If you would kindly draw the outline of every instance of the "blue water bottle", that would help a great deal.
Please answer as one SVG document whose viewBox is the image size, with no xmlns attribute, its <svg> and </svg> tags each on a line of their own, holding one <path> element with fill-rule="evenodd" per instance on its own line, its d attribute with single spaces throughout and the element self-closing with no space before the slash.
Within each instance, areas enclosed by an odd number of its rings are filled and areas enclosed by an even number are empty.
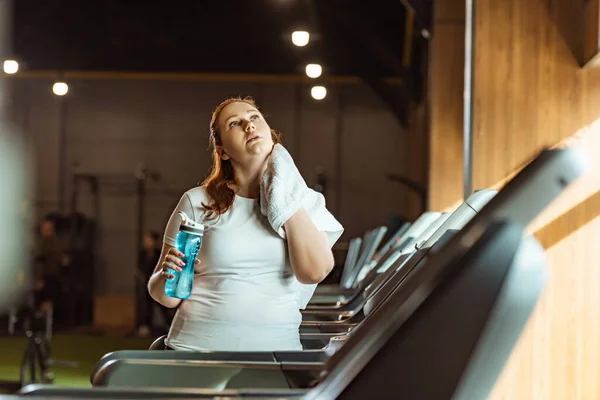
<svg viewBox="0 0 600 400">
<path fill-rule="evenodd" d="M 176 243 L 175 248 L 185 255 L 181 259 L 186 264 L 182 268 L 181 273 L 170 269 L 169 272 L 175 276 L 165 281 L 165 294 L 170 297 L 177 298 L 185 300 L 188 299 L 192 292 L 194 276 L 195 261 L 202 245 L 202 240 L 204 232 L 204 226 L 195 222 L 191 219 L 183 212 L 179 210 L 178 214 L 182 217 L 179 231 L 176 237 Z"/>
</svg>

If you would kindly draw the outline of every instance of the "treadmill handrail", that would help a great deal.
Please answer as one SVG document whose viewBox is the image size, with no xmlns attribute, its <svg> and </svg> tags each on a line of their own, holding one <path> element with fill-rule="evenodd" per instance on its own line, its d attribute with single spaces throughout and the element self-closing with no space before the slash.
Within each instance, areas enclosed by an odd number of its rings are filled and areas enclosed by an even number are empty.
<svg viewBox="0 0 600 400">
<path fill-rule="evenodd" d="M 478 241 L 492 222 L 504 220 L 519 223 L 524 227 L 540 214 L 559 194 L 589 168 L 589 162 L 583 153 L 574 149 L 544 151 L 515 177 L 484 206 L 482 210 L 438 250 L 429 252 L 427 268 L 418 268 L 413 275 L 413 279 L 407 281 L 402 290 L 396 290 L 380 307 L 378 312 L 370 315 L 375 320 L 369 324 L 361 324 L 354 332 L 348 343 L 329 359 L 327 373 L 320 389 L 312 391 L 306 396 L 310 399 L 317 399 L 319 395 L 336 385 L 345 387 L 388 339 L 395 327 L 399 326 L 416 308 L 433 289 L 447 268 L 468 253 L 469 247 Z M 346 358 L 354 361 L 353 365 L 340 362 Z M 535 195 L 543 190 L 544 196 L 532 196 L 532 190 Z"/>
<path fill-rule="evenodd" d="M 340 286 L 345 288 L 344 284 L 347 280 L 356 264 L 361 246 L 362 242 L 362 237 L 356 237 L 350 240 L 349 247 L 346 256 L 345 262 L 343 267 L 342 274 L 340 281 Z"/>
<path fill-rule="evenodd" d="M 404 222 L 388 240 L 388 241 L 379 248 L 373 256 L 372 259 L 377 262 L 383 255 L 387 253 L 408 230 L 412 224 L 409 222 Z"/>
<path fill-rule="evenodd" d="M 386 253 L 376 261 L 374 261 L 374 265 L 367 274 L 352 291 L 344 301 L 340 301 L 336 293 L 336 301 L 331 303 L 321 302 L 314 304 L 309 303 L 305 311 L 323 309 L 340 309 L 345 307 L 359 296 L 363 296 L 366 300 L 372 295 L 372 291 L 380 287 L 377 285 L 373 285 L 376 281 L 384 283 L 393 271 L 388 271 L 389 267 L 405 254 L 412 251 L 415 243 L 426 236 L 424 234 L 432 224 L 436 224 L 440 219 L 442 213 L 432 212 L 427 212 L 420 217 L 396 241 L 395 245 L 388 249 Z M 327 296 L 327 294 L 315 294 L 316 298 Z M 384 273 L 377 272 L 387 265 Z M 421 233 L 417 236 L 412 236 L 417 233 Z M 428 221 L 429 225 L 425 226 Z"/>
<path fill-rule="evenodd" d="M 337 352 L 333 354 L 327 362 L 328 366 L 324 371 L 325 375 L 323 380 L 314 390 L 307 394 L 307 399 L 336 398 L 348 384 L 366 365 L 392 336 L 414 313 L 449 275 L 460 269 L 461 260 L 471 255 L 473 251 L 479 250 L 480 240 L 491 230 L 484 228 L 471 230 L 462 235 L 454 235 L 452 239 L 447 242 L 447 251 L 435 254 L 430 258 L 427 269 L 419 269 L 413 274 L 413 278 L 391 295 L 391 301 L 386 301 L 380 308 L 379 312 L 374 315 L 373 322 L 360 331 L 356 330 L 350 341 L 360 342 L 359 345 L 348 346 L 348 343 Z M 506 224 L 496 224 L 491 226 L 495 230 L 501 229 Z"/>
<path fill-rule="evenodd" d="M 104 387 L 90 388 L 78 388 L 74 387 L 64 388 L 53 385 L 37 384 L 31 384 L 26 386 L 19 391 L 19 395 L 28 396 L 50 396 L 54 397 L 59 396 L 64 399 L 67 395 L 77 399 L 90 398 L 90 391 L 98 395 L 92 398 L 111 399 L 126 399 L 155 398 L 165 399 L 174 398 L 196 399 L 233 398 L 240 396 L 250 396 L 258 400 L 260 395 L 269 398 L 275 397 L 281 399 L 283 396 L 286 400 L 299 399 L 310 389 L 290 389 L 283 391 L 280 389 L 243 389 L 239 390 L 233 389 L 227 389 L 216 392 L 214 389 L 191 388 L 169 388 L 153 387 L 127 388 Z M 141 395 L 149 395 L 145 398 Z"/>
<path fill-rule="evenodd" d="M 383 226 L 373 230 L 373 235 L 372 239 L 361 255 L 361 256 L 357 262 L 357 266 L 353 270 L 348 279 L 348 283 L 352 288 L 356 287 L 357 283 L 357 279 L 364 267 L 365 268 L 369 268 L 372 258 L 383 237 L 387 231 L 387 227 Z"/>
</svg>

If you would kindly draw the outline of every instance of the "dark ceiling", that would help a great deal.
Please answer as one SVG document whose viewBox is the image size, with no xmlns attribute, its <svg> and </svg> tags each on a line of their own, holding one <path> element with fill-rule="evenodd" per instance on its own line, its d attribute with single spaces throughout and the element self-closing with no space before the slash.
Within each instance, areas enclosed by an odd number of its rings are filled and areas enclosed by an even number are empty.
<svg viewBox="0 0 600 400">
<path fill-rule="evenodd" d="M 401 0 L 228 0 L 217 1 L 197 0 L 147 1 L 125 0 L 16 0 L 13 45 L 14 54 L 25 68 L 31 70 L 82 70 L 220 72 L 276 74 L 299 73 L 305 63 L 313 60 L 322 63 L 326 73 L 339 75 L 356 75 L 358 70 L 373 76 L 396 76 L 402 59 L 406 8 Z M 292 46 L 289 36 L 294 29 L 305 27 L 317 37 L 305 49 Z M 428 0 L 417 5 L 427 7 Z M 421 14 L 418 20 L 428 22 Z"/>
</svg>

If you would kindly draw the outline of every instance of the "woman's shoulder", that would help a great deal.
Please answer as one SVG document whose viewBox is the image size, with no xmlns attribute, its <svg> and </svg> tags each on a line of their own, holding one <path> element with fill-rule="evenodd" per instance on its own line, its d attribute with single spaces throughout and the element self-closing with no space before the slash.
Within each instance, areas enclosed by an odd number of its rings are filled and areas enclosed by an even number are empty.
<svg viewBox="0 0 600 400">
<path fill-rule="evenodd" d="M 207 213 L 206 205 L 210 204 L 210 198 L 204 186 L 196 186 L 184 192 L 179 202 L 177 209 L 184 212 L 189 215 L 197 222 L 205 222 Z"/>
<path fill-rule="evenodd" d="M 200 185 L 187 190 L 183 195 L 188 198 L 192 206 L 196 207 L 200 207 L 204 208 L 203 204 L 209 203 L 210 199 L 205 186 L 204 185 Z"/>
</svg>

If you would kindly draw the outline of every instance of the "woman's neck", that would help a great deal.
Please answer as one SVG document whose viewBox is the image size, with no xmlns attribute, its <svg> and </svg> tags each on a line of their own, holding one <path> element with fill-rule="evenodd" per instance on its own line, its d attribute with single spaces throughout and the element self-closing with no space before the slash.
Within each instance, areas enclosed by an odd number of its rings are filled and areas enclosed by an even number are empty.
<svg viewBox="0 0 600 400">
<path fill-rule="evenodd" d="M 261 178 L 266 165 L 266 163 L 262 163 L 250 167 L 246 166 L 242 167 L 238 167 L 234 166 L 235 181 L 235 187 L 232 188 L 238 196 L 256 199 L 259 198 Z"/>
</svg>

